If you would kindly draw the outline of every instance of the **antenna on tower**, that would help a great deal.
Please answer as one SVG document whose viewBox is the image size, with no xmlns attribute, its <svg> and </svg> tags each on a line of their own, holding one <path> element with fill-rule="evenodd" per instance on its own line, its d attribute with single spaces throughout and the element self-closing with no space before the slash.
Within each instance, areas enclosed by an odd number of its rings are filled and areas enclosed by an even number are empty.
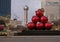
<svg viewBox="0 0 60 42">
<path fill-rule="evenodd" d="M 14 16 L 14 20 L 18 20 L 16 19 L 19 18 L 18 16 L 14 14 L 15 18 Z"/>
</svg>

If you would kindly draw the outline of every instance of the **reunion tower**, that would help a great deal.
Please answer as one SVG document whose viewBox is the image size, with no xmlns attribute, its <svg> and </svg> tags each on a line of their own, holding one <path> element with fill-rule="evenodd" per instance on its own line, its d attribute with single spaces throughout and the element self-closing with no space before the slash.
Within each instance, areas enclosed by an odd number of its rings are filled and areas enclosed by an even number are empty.
<svg viewBox="0 0 60 42">
<path fill-rule="evenodd" d="M 25 4 L 24 11 L 24 26 L 27 27 L 28 17 L 28 10 L 30 8 L 26 5 Z"/>
</svg>

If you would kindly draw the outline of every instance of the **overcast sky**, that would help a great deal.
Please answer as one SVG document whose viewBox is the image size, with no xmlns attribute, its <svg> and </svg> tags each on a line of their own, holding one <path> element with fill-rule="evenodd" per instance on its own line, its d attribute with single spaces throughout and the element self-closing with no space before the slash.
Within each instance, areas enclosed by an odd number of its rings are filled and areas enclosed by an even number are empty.
<svg viewBox="0 0 60 42">
<path fill-rule="evenodd" d="M 28 22 L 30 22 L 33 15 L 34 16 L 35 15 L 35 11 L 40 8 L 41 8 L 41 0 L 11 0 L 11 19 L 14 19 L 16 16 L 18 20 L 22 21 L 22 24 L 24 24 L 24 7 L 26 4 L 29 8 L 28 13 Z"/>
</svg>

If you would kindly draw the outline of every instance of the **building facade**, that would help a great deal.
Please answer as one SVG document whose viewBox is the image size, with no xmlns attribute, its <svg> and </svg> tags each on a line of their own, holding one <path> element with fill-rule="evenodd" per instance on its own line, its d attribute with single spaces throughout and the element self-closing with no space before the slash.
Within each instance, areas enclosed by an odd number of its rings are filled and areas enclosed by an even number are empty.
<svg viewBox="0 0 60 42">
<path fill-rule="evenodd" d="M 60 19 L 60 0 L 41 0 L 41 4 L 43 5 L 41 5 L 45 10 L 45 15 L 48 17 L 49 21 L 56 21 Z"/>
<path fill-rule="evenodd" d="M 11 16 L 11 0 L 0 0 L 0 16 Z"/>
</svg>

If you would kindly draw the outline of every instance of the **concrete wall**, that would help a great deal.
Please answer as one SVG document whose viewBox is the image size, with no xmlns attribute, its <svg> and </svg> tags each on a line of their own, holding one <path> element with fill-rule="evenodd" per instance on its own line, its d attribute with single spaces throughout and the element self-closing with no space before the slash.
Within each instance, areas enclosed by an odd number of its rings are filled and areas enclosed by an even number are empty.
<svg viewBox="0 0 60 42">
<path fill-rule="evenodd" d="M 60 1 L 58 0 L 41 0 L 42 2 L 42 6 L 45 10 L 45 15 L 48 17 L 49 21 L 52 21 L 60 19 L 59 17 L 60 17 L 59 13 L 60 15 Z"/>
</svg>

